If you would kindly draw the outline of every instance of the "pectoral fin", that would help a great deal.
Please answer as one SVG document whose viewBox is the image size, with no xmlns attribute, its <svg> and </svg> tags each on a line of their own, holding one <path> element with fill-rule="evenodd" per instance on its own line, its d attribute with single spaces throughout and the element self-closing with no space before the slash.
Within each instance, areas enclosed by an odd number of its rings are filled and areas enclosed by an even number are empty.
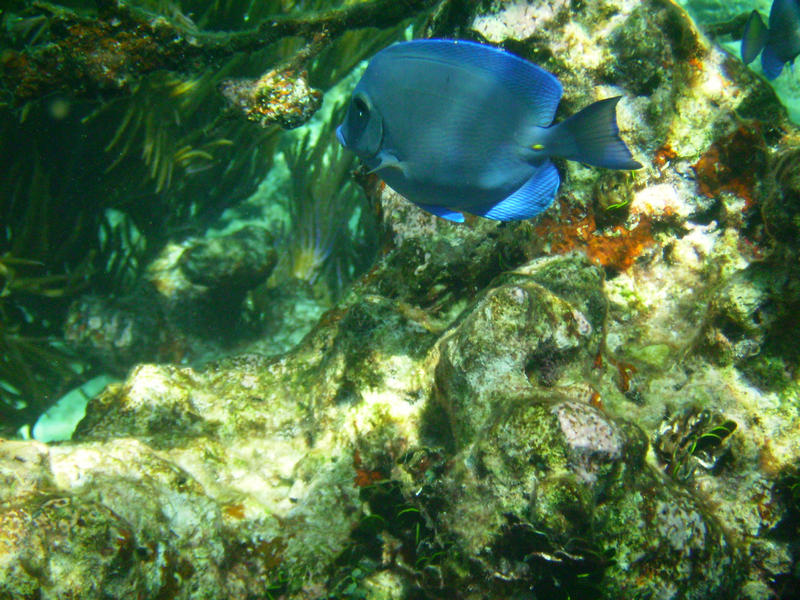
<svg viewBox="0 0 800 600">
<path fill-rule="evenodd" d="M 393 155 L 387 152 L 383 151 L 378 154 L 379 164 L 368 172 L 368 174 L 374 173 L 387 168 L 395 168 L 400 170 L 405 176 L 406 172 L 405 165 Z"/>
</svg>

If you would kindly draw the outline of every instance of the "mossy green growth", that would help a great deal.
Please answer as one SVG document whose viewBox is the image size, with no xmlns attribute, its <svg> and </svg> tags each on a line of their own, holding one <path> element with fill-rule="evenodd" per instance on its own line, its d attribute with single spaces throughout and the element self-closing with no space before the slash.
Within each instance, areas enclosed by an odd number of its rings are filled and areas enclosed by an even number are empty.
<svg viewBox="0 0 800 600">
<path fill-rule="evenodd" d="M 790 373 L 791 369 L 785 357 L 769 354 L 764 354 L 755 356 L 743 362 L 740 367 L 745 376 L 755 385 L 764 390 L 778 392 L 783 392 L 793 381 Z"/>
<path fill-rule="evenodd" d="M 666 367 L 670 358 L 673 353 L 673 349 L 668 344 L 653 344 L 647 346 L 636 348 L 630 348 L 626 349 L 626 354 L 632 359 L 643 363 L 651 367 L 658 369 L 662 369 Z"/>
</svg>

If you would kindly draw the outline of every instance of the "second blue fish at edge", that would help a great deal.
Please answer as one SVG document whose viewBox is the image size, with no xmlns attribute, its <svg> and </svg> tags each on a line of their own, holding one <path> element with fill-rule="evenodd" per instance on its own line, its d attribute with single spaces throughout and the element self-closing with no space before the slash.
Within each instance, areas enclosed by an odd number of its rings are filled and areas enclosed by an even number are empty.
<svg viewBox="0 0 800 600">
<path fill-rule="evenodd" d="M 760 15 L 756 10 L 752 11 L 745 26 L 741 44 L 741 55 L 744 63 L 749 64 L 761 53 L 762 68 L 766 77 L 770 80 L 777 78 L 782 71 L 785 64 L 791 64 L 800 53 L 800 0 L 774 0 L 770 10 L 769 21 L 769 26 L 765 25 Z"/>
</svg>

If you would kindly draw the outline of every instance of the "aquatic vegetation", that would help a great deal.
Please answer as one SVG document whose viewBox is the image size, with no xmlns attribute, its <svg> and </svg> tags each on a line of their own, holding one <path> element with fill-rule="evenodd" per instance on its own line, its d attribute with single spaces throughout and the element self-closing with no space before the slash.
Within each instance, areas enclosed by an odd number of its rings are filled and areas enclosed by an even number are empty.
<svg viewBox="0 0 800 600">
<path fill-rule="evenodd" d="M 51 110 L 51 101 L 28 101 L 19 113 L 2 113 L 0 154 L 11 176 L 0 181 L 5 224 L 15 249 L 14 255 L 42 261 L 48 271 L 74 270 L 84 264 L 89 295 L 114 296 L 109 306 L 76 304 L 68 332 L 75 341 L 93 333 L 101 344 L 114 343 L 127 329 L 116 325 L 137 322 L 125 316 L 124 299 L 136 293 L 144 268 L 168 241 L 203 232 L 225 208 L 250 195 L 271 165 L 280 130 L 274 126 L 261 130 L 244 119 L 228 116 L 217 87 L 224 78 L 292 59 L 303 46 L 297 39 L 277 41 L 250 54 L 227 55 L 209 67 L 201 61 L 184 61 L 172 71 L 145 72 L 153 63 L 136 65 L 133 61 L 123 68 L 145 70 L 102 72 L 116 79 L 98 95 L 113 100 L 80 102 L 73 98 L 92 87 L 68 86 L 73 94 L 57 97 L 61 112 Z M 33 57 L 40 44 L 51 44 L 50 51 L 83 52 L 93 43 L 112 43 L 108 26 L 115 16 L 87 21 L 66 10 L 50 12 L 37 5 L 2 15 L 11 31 L 14 53 L 4 55 L 12 65 L 23 56 Z M 327 69 L 320 79 L 327 88 L 348 72 L 330 69 L 332 61 L 351 67 L 378 45 L 397 35 L 404 24 L 394 7 L 384 15 L 393 26 L 378 33 L 364 29 L 333 39 L 309 65 L 313 77 Z M 374 257 L 374 248 L 369 248 L 370 213 L 350 215 L 353 232 L 358 230 L 356 245 L 346 244 L 326 263 L 331 284 L 338 290 Z M 181 29 L 183 34 L 195 33 L 196 26 L 172 3 L 121 4 L 119 9 L 160 27 Z M 225 3 L 242 17 L 249 3 L 227 2 L 184 8 L 202 27 L 211 26 Z M 58 336 L 71 300 L 66 296 L 47 311 L 48 331 Z M 135 357 L 152 356 L 150 342 L 121 351 Z M 162 346 L 164 358 L 186 356 L 186 350 L 173 343 Z M 128 35 L 115 50 L 135 56 L 135 36 Z M 85 56 L 82 65 L 100 67 L 111 55 Z M 81 40 L 63 38 L 65 23 L 74 23 Z M 278 3 L 263 2 L 253 6 L 274 17 Z M 10 107 L 19 103 L 11 85 L 1 92 Z M 314 17 L 290 20 L 286 32 L 301 22 L 313 31 Z M 129 343 L 152 329 L 147 315 Z M 141 42 L 143 50 L 153 40 L 145 30 Z M 61 82 L 36 80 L 51 89 Z M 47 77 L 47 72 L 33 70 L 30 77 Z M 123 30 L 134 21 L 125 21 L 117 27 Z M 330 182 L 331 193 L 335 193 L 336 180 Z M 123 369 L 131 363 L 122 356 Z M 350 184 L 347 193 L 358 192 Z M 67 172 L 71 177 L 54 177 Z"/>
<path fill-rule="evenodd" d="M 764 197 L 761 206 L 761 213 L 767 234 L 777 243 L 795 250 L 800 246 L 798 242 L 800 231 L 800 164 L 800 144 L 795 140 L 784 145 L 768 158 L 763 186 Z"/>
<path fill-rule="evenodd" d="M 340 147 L 332 132 L 337 121 L 334 117 L 320 129 L 314 143 L 309 131 L 283 150 L 291 175 L 291 195 L 286 205 L 289 215 L 289 227 L 283 237 L 287 248 L 288 271 L 294 277 L 314 284 L 322 274 L 335 297 L 349 281 L 369 267 L 377 252 L 377 228 L 374 216 L 362 191 L 352 178 L 352 171 L 355 165 L 355 157 Z M 332 114 L 342 114 L 341 107 Z"/>
<path fill-rule="evenodd" d="M 5 18 L 28 31 L 27 23 L 39 23 L 34 36 L 28 35 L 18 40 L 18 48 L 6 54 L 0 68 L 0 74 L 17 105 L 53 92 L 69 92 L 74 95 L 110 94 L 128 89 L 142 74 L 165 68 L 181 69 L 187 64 L 186 59 L 198 59 L 198 51 L 190 43 L 180 25 L 165 18 L 152 20 L 129 5 L 121 3 L 105 3 L 95 16 L 88 16 L 54 4 L 28 6 L 18 14 L 9 14 Z"/>
<path fill-rule="evenodd" d="M 369 470 L 357 450 L 354 456 L 359 496 L 365 507 L 364 513 L 351 534 L 349 544 L 337 557 L 331 569 L 327 586 L 336 597 L 363 598 L 365 593 L 376 585 L 375 578 L 380 573 L 405 572 L 407 581 L 403 586 L 409 592 L 440 594 L 454 594 L 453 582 L 449 581 L 445 569 L 452 546 L 435 528 L 433 519 L 426 511 L 425 505 L 436 502 L 437 491 L 435 479 L 443 470 L 442 453 L 436 449 L 420 448 L 399 458 L 402 468 L 428 479 L 428 484 L 419 488 L 415 497 L 407 497 L 402 484 L 386 475 L 392 469 L 388 457 L 383 457 L 386 462 L 379 470 Z"/>
<path fill-rule="evenodd" d="M 2 400 L 5 424 L 31 423 L 79 376 L 88 378 L 98 366 L 86 353 L 76 357 L 60 339 L 69 304 L 78 292 L 124 296 L 134 290 L 147 263 L 169 238 L 189 229 L 204 229 L 227 204 L 247 195 L 270 165 L 276 132 L 255 130 L 247 122 L 223 121 L 224 131 L 212 128 L 222 103 L 207 101 L 215 92 L 213 74 L 186 81 L 162 72 L 143 82 L 130 101 L 110 102 L 99 107 L 61 98 L 63 112 L 53 112 L 51 102 L 29 103 L 22 122 L 11 111 L 0 112 L 0 157 L 9 175 L 0 179 L 0 212 L 4 228 L 0 234 L 0 254 L 15 262 L 14 294 L 5 299 L 1 324 L 7 370 L 0 378 L 5 383 Z"/>
<path fill-rule="evenodd" d="M 104 105 L 65 98 L 30 103 L 28 111 L 0 111 L 0 158 L 12 176 L 0 179 L 0 251 L 14 279 L 82 273 L 86 295 L 106 302 L 78 304 L 77 329 L 122 353 L 152 346 L 157 362 L 138 365 L 90 401 L 72 439 L 56 445 L 0 441 L 0 597 L 270 598 L 274 600 L 475 598 L 622 599 L 790 598 L 798 590 L 796 484 L 800 419 L 795 361 L 799 282 L 791 154 L 796 133 L 770 100 L 768 84 L 707 41 L 673 3 L 655 0 L 440 2 L 438 8 L 460 7 L 464 15 L 441 36 L 485 38 L 558 69 L 569 114 L 595 93 L 630 97 L 619 109 L 637 154 L 657 159 L 633 179 L 565 162 L 570 184 L 540 222 L 500 223 L 474 216 L 456 225 L 417 208 L 359 168 L 369 199 L 352 187 L 353 160 L 337 146 L 327 113 L 361 68 L 334 90 L 325 86 L 333 61 L 351 65 L 373 33 L 366 28 L 335 40 L 308 63 L 308 82 L 328 96 L 306 130 L 262 129 L 223 104 L 216 78 L 253 77 L 292 58 L 307 41 L 305 34 L 195 70 L 142 75 L 136 84 L 152 87 L 151 107 L 181 146 L 159 137 L 134 115 L 120 132 L 134 88 Z M 129 1 L 188 30 L 236 32 L 279 0 Z M 22 286 L 4 301 L 14 334 L 57 333 L 70 298 L 27 293 Z M 746 122 L 746 130 L 763 134 L 763 170 L 753 174 L 753 203 L 747 208 L 732 182 L 749 138 L 733 141 L 743 102 L 762 103 L 761 123 Z M 310 328 L 276 352 L 269 325 L 310 298 L 319 310 L 302 315 Z M 175 312 L 136 331 L 136 309 L 151 318 L 161 309 L 130 292 L 146 280 Z M 222 358 L 201 335 L 224 341 L 243 312 L 250 335 L 236 336 L 235 356 Z M 414 18 L 408 32 L 391 25 L 393 39 L 426 37 L 438 16 Z M 342 295 L 334 287 L 375 257 L 379 234 L 384 254 Z M 323 1 L 280 2 L 295 23 Z M 177 164 L 157 193 L 164 156 L 171 161 L 185 145 L 187 169 Z M 291 239 L 295 227 L 306 257 L 293 278 Z M 690 165 L 708 153 L 700 171 L 711 196 L 701 193 Z M 776 196 L 769 201 L 761 180 L 772 170 Z M 171 334 L 186 321 L 197 328 L 190 337 Z M 636 72 L 637 61 L 650 62 L 660 73 Z M 276 257 L 280 262 L 266 284 L 258 285 Z M 107 171 L 131 136 L 132 142 L 118 165 Z M 350 215 L 345 225 L 327 201 Z M 297 319 L 277 333 L 298 332 Z M 759 390 L 757 377 L 779 385 Z M 618 57 L 625 70 L 610 76 Z M 234 143 L 203 148 L 221 138 Z"/>
<path fill-rule="evenodd" d="M 416 17 L 393 26 L 378 30 L 373 29 L 348 31 L 322 48 L 313 60 L 308 65 L 310 78 L 319 89 L 327 90 L 352 73 L 360 63 L 393 42 L 403 39 L 407 27 L 411 27 L 416 31 L 420 31 L 424 26 L 427 15 L 423 12 Z"/>
<path fill-rule="evenodd" d="M 139 282 L 151 250 L 147 246 L 147 241 L 126 213 L 113 209 L 106 209 L 101 218 L 97 234 L 98 248 L 92 287 L 97 291 L 112 295 L 123 294 L 135 288 Z"/>
<path fill-rule="evenodd" d="M 51 179 L 41 166 L 41 157 L 35 156 L 31 162 L 16 161 L 4 155 L 9 149 L 0 145 L 0 158 L 8 167 L 9 177 L 0 180 L 0 208 L 3 224 L 0 234 L 0 416 L 2 435 L 12 436 L 22 425 L 32 425 L 41 413 L 88 368 L 87 362 L 73 353 L 60 339 L 60 317 L 73 296 L 87 285 L 93 271 L 92 256 L 85 255 L 75 261 L 73 253 L 85 243 L 79 237 L 82 227 L 68 213 L 59 223 L 52 220 L 52 214 L 60 209 Z"/>
<path fill-rule="evenodd" d="M 80 123 L 91 131 L 95 151 L 101 153 L 90 166 L 97 171 L 98 187 L 105 189 L 100 210 L 112 207 L 129 218 L 142 237 L 151 258 L 168 239 L 204 231 L 226 207 L 248 196 L 271 166 L 273 149 L 277 141 L 277 129 L 259 130 L 243 120 L 220 118 L 223 103 L 215 87 L 224 73 L 209 71 L 192 79 L 183 79 L 166 72 L 156 73 L 139 81 L 130 96 L 102 104 L 83 116 Z"/>
<path fill-rule="evenodd" d="M 175 171 L 181 167 L 185 176 L 210 168 L 215 160 L 214 150 L 220 147 L 233 145 L 233 141 L 226 138 L 204 141 L 205 131 L 187 131 L 183 123 L 190 121 L 215 92 L 215 77 L 211 72 L 192 80 L 181 80 L 168 72 L 147 79 L 137 84 L 126 104 L 126 109 L 119 124 L 104 149 L 115 157 L 106 168 L 106 172 L 113 172 L 128 157 L 132 149 L 141 147 L 141 157 L 149 177 L 155 183 L 155 192 L 160 193 L 171 186 Z M 96 119 L 112 109 L 107 106 L 103 106 L 86 120 Z"/>
<path fill-rule="evenodd" d="M 289 15 L 260 12 L 265 8 L 275 11 L 285 7 L 280 3 L 228 2 L 225 8 L 218 3 L 206 4 L 199 21 L 200 25 L 239 29 L 225 33 L 202 29 L 171 3 L 158 2 L 155 7 L 163 10 L 154 14 L 133 4 L 112 2 L 102 4 L 95 15 L 86 15 L 55 4 L 34 5 L 5 17 L 23 34 L 16 36 L 32 45 L 15 48 L 4 54 L 0 67 L 0 77 L 16 105 L 57 92 L 83 96 L 118 95 L 131 90 L 142 76 L 163 69 L 190 74 L 198 72 L 239 52 L 255 52 L 286 37 L 311 37 L 324 31 L 333 38 L 348 30 L 363 27 L 388 27 L 433 5 L 433 0 L 412 0 L 400 3 L 393 0 L 372 0 L 313 14 Z M 214 14 L 216 10 L 235 7 L 237 26 Z M 51 22 L 46 26 L 37 24 L 43 17 Z M 249 10 L 262 4 L 261 10 Z M 35 29 L 36 35 L 25 34 Z"/>
<path fill-rule="evenodd" d="M 56 338 L 51 327 L 41 321 L 32 321 L 24 298 L 35 297 L 46 299 L 67 298 L 84 284 L 84 275 L 79 272 L 72 275 L 43 275 L 44 266 L 40 262 L 16 258 L 7 253 L 0 255 L 0 436 L 12 437 L 20 426 L 33 424 L 41 413 L 49 407 L 69 385 L 77 379 L 85 364 Z"/>
<path fill-rule="evenodd" d="M 664 466 L 665 471 L 677 480 L 685 482 L 691 479 L 698 467 L 714 473 L 730 453 L 729 438 L 737 430 L 737 423 L 709 410 L 690 407 L 677 413 L 663 423 L 656 434 L 654 445 L 655 453 Z"/>
<path fill-rule="evenodd" d="M 3 340 L 3 370 L 0 379 L 4 423 L 14 431 L 22 424 L 30 423 L 80 377 L 90 377 L 96 367 L 88 355 L 75 353 L 62 339 L 62 328 L 70 303 L 77 295 L 91 289 L 97 293 L 114 294 L 129 290 L 135 285 L 148 255 L 158 243 L 156 236 L 146 239 L 125 212 L 108 208 L 115 200 L 99 192 L 104 182 L 98 163 L 86 155 L 103 151 L 80 134 L 70 135 L 81 129 L 77 124 L 86 112 L 86 107 L 69 105 L 67 113 L 56 117 L 46 104 L 29 109 L 23 124 L 7 113 L 0 114 L 0 127 L 3 131 L 0 154 L 9 176 L 0 179 L 0 205 L 3 227 L 0 237 L 0 253 L 3 257 L 3 292 L 0 324 Z M 124 184 L 119 178 L 117 192 L 124 193 Z"/>
</svg>

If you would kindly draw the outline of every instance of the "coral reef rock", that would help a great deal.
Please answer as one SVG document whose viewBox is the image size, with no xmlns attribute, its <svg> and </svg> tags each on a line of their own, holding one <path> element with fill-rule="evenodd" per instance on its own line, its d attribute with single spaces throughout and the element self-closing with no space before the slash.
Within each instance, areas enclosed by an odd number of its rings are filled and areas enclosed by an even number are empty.
<svg viewBox="0 0 800 600">
<path fill-rule="evenodd" d="M 205 354 L 212 354 L 236 339 L 241 327 L 242 304 L 248 291 L 265 282 L 278 261 L 272 235 L 265 229 L 249 226 L 224 235 L 188 239 L 179 244 L 168 244 L 147 268 L 145 281 L 138 283 L 132 292 L 106 298 L 91 296 L 82 297 L 71 305 L 65 328 L 65 339 L 78 350 L 88 352 L 112 372 L 123 373 L 138 362 L 193 360 Z"/>
<path fill-rule="evenodd" d="M 472 217 L 460 226 L 427 214 L 365 174 L 360 179 L 383 215 L 388 250 L 294 349 L 274 359 L 246 353 L 199 368 L 143 364 L 91 401 L 72 441 L 50 446 L 34 442 L 0 442 L 0 598 L 113 597 L 164 598 L 589 598 L 630 599 L 786 598 L 797 583 L 797 499 L 800 417 L 797 353 L 786 333 L 797 307 L 795 246 L 771 235 L 760 212 L 762 168 L 797 135 L 767 83 L 705 38 L 677 5 L 668 1 L 529 2 L 496 0 L 472 4 L 455 34 L 499 43 L 555 73 L 565 86 L 563 115 L 600 97 L 623 95 L 618 110 L 622 134 L 645 167 L 629 181 L 609 181 L 603 170 L 562 162 L 563 185 L 555 204 L 538 221 L 502 224 Z M 197 287 L 212 270 L 200 249 L 191 266 L 173 261 Z M 795 181 L 776 166 L 772 185 Z M 772 212 L 794 191 L 771 194 Z M 748 161 L 758 151 L 768 161 Z"/>
</svg>

